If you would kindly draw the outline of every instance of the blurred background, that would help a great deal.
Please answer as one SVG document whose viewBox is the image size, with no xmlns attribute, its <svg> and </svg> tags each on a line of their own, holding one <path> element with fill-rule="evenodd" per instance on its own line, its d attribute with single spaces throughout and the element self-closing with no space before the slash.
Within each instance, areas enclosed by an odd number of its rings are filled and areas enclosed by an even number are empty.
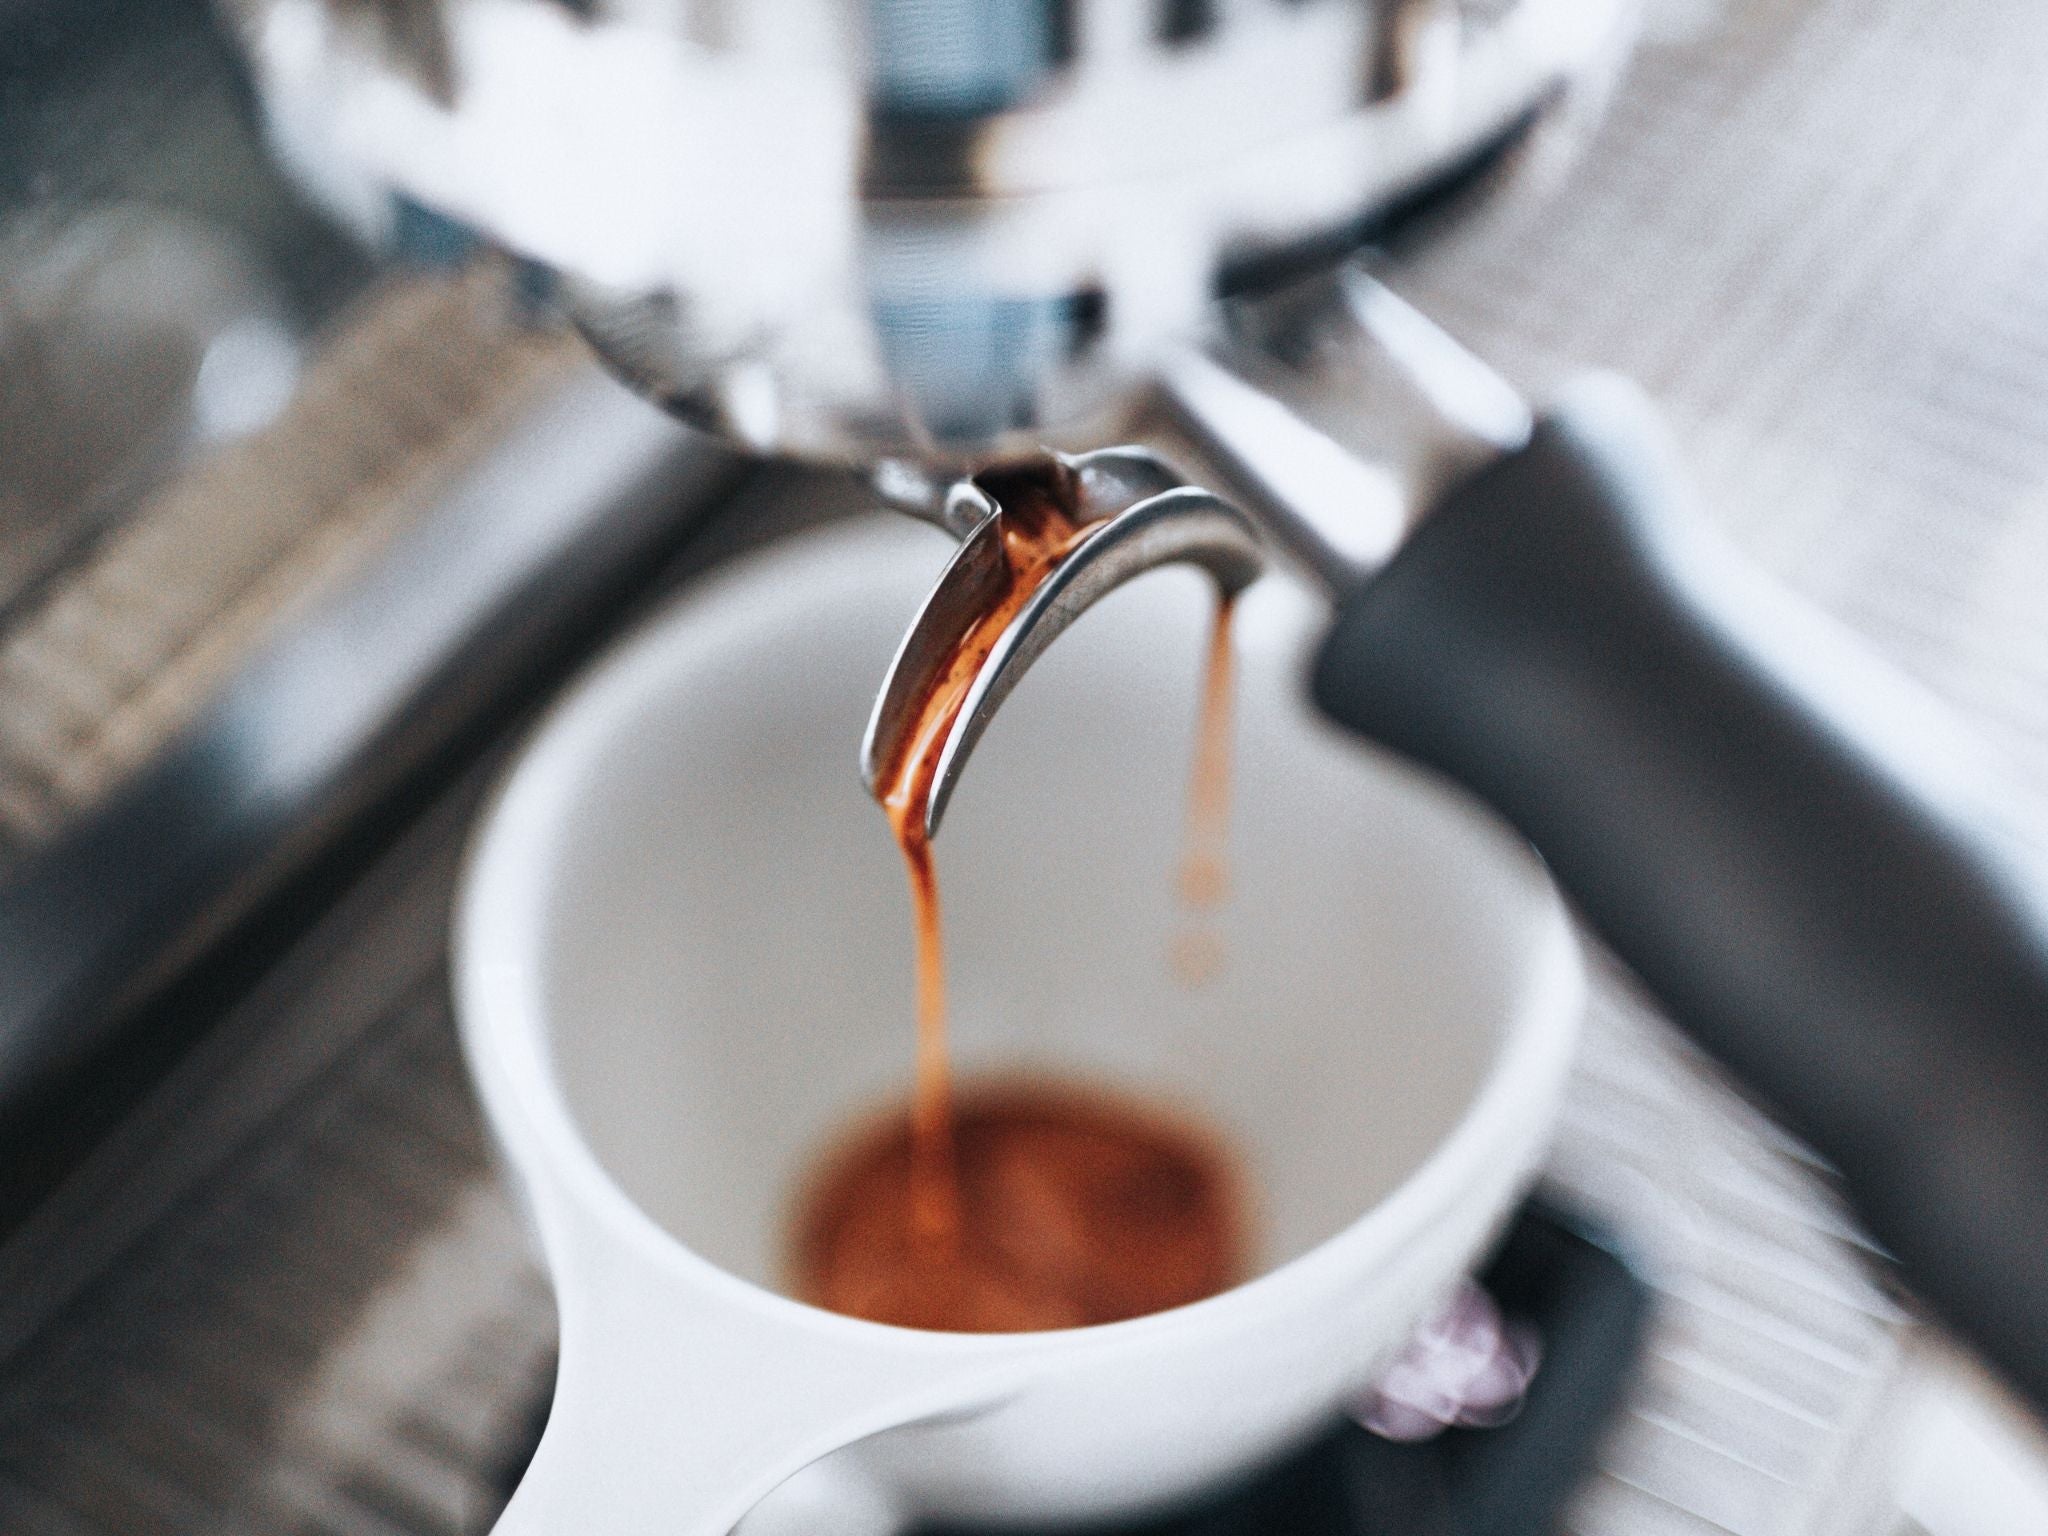
<svg viewBox="0 0 2048 1536">
<path fill-rule="evenodd" d="M 444 920 L 460 838 L 509 737 L 581 659 L 668 590 L 747 543 L 875 500 L 849 475 L 748 463 L 663 418 L 606 379 L 527 273 L 420 210 L 400 209 L 390 249 L 366 251 L 320 217 L 269 162 L 239 59 L 204 0 L 0 0 L 0 1528 L 26 1533 L 483 1531 L 546 1405 L 552 1306 L 483 1146 L 447 1016 Z M 1397 288 L 1535 394 L 1588 364 L 1629 372 L 1670 412 L 1713 514 L 1745 551 L 1959 707 L 2014 765 L 2003 836 L 2048 856 L 2048 11 L 2022 0 L 1651 0 L 1636 53 L 1589 148 L 1543 205 L 1399 270 Z M 1774 1130 L 1609 973 L 1546 1180 L 1551 1196 L 1605 1222 L 1651 1290 L 1651 1331 L 1563 1520 L 1570 1531 L 1779 1536 L 1958 1536 L 2048 1528 L 2048 1462 L 2035 1429 L 1914 1307 L 1840 1213 L 1824 1169 Z"/>
</svg>

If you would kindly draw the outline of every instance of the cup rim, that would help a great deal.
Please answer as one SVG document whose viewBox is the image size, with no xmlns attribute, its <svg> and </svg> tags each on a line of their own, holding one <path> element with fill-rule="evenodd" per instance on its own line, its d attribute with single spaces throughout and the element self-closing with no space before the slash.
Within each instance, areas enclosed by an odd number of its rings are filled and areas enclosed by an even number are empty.
<svg viewBox="0 0 2048 1536">
<path fill-rule="evenodd" d="M 1400 1256 L 1406 1242 L 1509 1157 L 1526 1165 L 1545 1138 L 1523 1129 L 1531 1113 L 1545 1126 L 1574 1054 L 1586 992 L 1582 954 L 1562 899 L 1532 850 L 1484 805 L 1438 775 L 1366 744 L 1377 771 L 1398 774 L 1419 793 L 1456 801 L 1472 834 L 1526 894 L 1531 935 L 1525 978 L 1501 1021 L 1493 1054 L 1451 1126 L 1390 1190 L 1347 1223 L 1303 1251 L 1213 1296 L 1138 1317 L 1070 1328 L 1012 1333 L 973 1333 L 918 1329 L 834 1313 L 733 1273 L 707 1258 L 640 1207 L 586 1140 L 552 1068 L 538 962 L 550 873 L 534 850 L 580 798 L 569 789 L 616 738 L 615 727 L 675 686 L 672 653 L 689 645 L 692 610 L 792 559 L 845 561 L 847 553 L 877 547 L 882 514 L 802 530 L 726 563 L 686 586 L 610 644 L 542 712 L 496 777 L 475 817 L 458 869 L 450 949 L 454 1010 L 465 1058 L 489 1126 L 529 1198 L 558 1297 L 592 1223 L 639 1258 L 716 1296 L 822 1336 L 962 1355 L 1000 1355 L 1066 1343 L 1113 1345 L 1174 1329 L 1207 1328 L 1237 1311 L 1287 1309 L 1290 1299 L 1321 1296 Z"/>
</svg>

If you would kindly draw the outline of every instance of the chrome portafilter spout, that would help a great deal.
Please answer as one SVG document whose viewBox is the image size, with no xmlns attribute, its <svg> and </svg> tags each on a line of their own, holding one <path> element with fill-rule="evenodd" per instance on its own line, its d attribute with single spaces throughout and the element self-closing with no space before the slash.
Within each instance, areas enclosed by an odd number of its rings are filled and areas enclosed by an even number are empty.
<svg viewBox="0 0 2048 1536">
<path fill-rule="evenodd" d="M 964 542 L 915 616 L 882 682 L 861 746 L 861 772 L 870 790 L 879 793 L 883 777 L 906 751 L 946 670 L 961 664 L 963 638 L 998 604 L 1011 577 L 1004 549 L 1004 511 L 993 489 L 1006 481 L 1033 494 L 1058 493 L 1079 533 L 1057 564 L 1012 614 L 980 659 L 963 703 L 947 726 L 926 805 L 925 832 L 934 836 L 959 775 L 994 714 L 1036 658 L 1082 613 L 1125 582 L 1166 564 L 1191 564 L 1208 572 L 1224 596 L 1234 596 L 1260 574 L 1264 561 L 1260 539 L 1246 516 L 1208 491 L 1182 482 L 1166 462 L 1144 448 L 1121 447 L 1070 457 L 1048 455 L 958 484 L 944 502 L 941 526 L 965 531 Z"/>
</svg>

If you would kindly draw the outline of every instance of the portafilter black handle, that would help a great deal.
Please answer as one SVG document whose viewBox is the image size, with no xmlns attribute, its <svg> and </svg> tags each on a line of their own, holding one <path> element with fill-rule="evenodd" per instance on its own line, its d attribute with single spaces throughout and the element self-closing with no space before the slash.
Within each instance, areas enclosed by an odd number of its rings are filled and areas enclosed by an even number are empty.
<svg viewBox="0 0 2048 1536">
<path fill-rule="evenodd" d="M 2048 904 L 1986 839 L 1937 758 L 1966 732 L 1850 642 L 1726 555 L 1686 513 L 1685 485 L 1649 405 L 1631 388 L 1600 380 L 1538 423 L 1530 440 L 1451 488 L 1381 572 L 1339 598 L 1337 620 L 1314 663 L 1314 698 L 1341 724 L 1444 771 L 1488 800 L 1532 841 L 1590 924 L 1687 1030 L 1839 1168 L 1856 1211 L 1924 1298 L 2041 1406 L 2048 1409 Z"/>
</svg>

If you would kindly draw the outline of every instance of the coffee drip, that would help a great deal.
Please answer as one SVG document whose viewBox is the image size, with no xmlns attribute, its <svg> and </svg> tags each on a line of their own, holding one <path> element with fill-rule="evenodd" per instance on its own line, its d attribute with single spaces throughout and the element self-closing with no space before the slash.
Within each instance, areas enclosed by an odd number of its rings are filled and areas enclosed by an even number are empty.
<svg viewBox="0 0 2048 1536">
<path fill-rule="evenodd" d="M 828 1309 L 907 1326 L 964 1331 L 1023 1331 L 1112 1321 L 1200 1299 L 1235 1283 L 1243 1262 L 1242 1221 L 1231 1165 L 1213 1138 L 1141 1104 L 1062 1086 L 1018 1084 L 961 1095 L 954 1088 L 948 1047 L 942 921 L 928 813 L 942 752 L 977 679 L 1011 622 L 1090 530 L 1073 470 L 1047 457 L 976 478 L 994 504 L 1003 568 L 982 610 L 959 638 L 912 713 L 914 727 L 876 779 L 876 793 L 906 864 L 913 909 L 917 984 L 916 1072 L 909 1121 L 895 1118 L 846 1144 L 810 1190 L 797 1226 L 793 1265 L 798 1293 Z M 1175 943 L 1172 964 L 1183 983 L 1199 986 L 1220 965 L 1221 941 L 1210 925 L 1228 887 L 1225 849 L 1229 809 L 1233 599 L 1220 596 L 1208 648 L 1180 889 L 1190 926 Z"/>
</svg>

